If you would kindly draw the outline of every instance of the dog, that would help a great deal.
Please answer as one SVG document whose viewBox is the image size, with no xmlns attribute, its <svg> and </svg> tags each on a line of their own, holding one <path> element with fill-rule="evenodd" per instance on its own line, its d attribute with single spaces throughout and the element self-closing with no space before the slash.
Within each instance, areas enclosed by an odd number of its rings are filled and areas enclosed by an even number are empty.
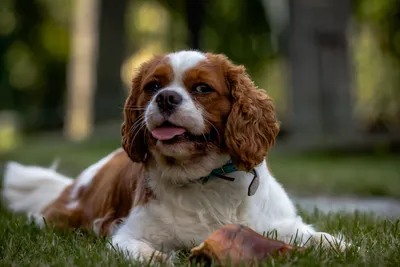
<svg viewBox="0 0 400 267">
<path fill-rule="evenodd" d="M 181 51 L 154 57 L 139 67 L 124 106 L 124 121 L 121 128 L 122 147 L 87 168 L 75 180 L 58 173 L 54 169 L 35 166 L 26 166 L 10 161 L 5 168 L 3 196 L 11 211 L 28 213 L 39 226 L 50 225 L 59 229 L 87 229 L 110 239 L 111 246 L 121 251 L 128 257 L 149 260 L 152 256 L 167 260 L 171 252 L 201 243 L 215 230 L 226 224 L 243 224 L 260 233 L 275 231 L 277 239 L 287 242 L 297 238 L 302 245 L 318 244 L 329 246 L 336 243 L 342 249 L 346 246 L 338 238 L 324 232 L 317 232 L 313 226 L 306 224 L 298 214 L 294 205 L 283 188 L 272 175 L 266 160 L 268 152 L 274 144 L 279 128 L 273 101 L 264 90 L 257 89 L 243 66 L 234 64 L 225 55 L 193 51 Z"/>
</svg>

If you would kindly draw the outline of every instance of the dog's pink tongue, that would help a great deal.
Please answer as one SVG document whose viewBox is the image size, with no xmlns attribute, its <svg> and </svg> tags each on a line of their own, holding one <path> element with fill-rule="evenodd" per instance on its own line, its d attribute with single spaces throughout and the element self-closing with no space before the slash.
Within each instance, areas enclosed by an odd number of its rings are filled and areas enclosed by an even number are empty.
<svg viewBox="0 0 400 267">
<path fill-rule="evenodd" d="M 183 128 L 177 127 L 161 127 L 153 130 L 151 133 L 153 137 L 159 140 L 169 140 L 175 137 L 176 136 L 184 134 L 187 131 Z"/>
</svg>

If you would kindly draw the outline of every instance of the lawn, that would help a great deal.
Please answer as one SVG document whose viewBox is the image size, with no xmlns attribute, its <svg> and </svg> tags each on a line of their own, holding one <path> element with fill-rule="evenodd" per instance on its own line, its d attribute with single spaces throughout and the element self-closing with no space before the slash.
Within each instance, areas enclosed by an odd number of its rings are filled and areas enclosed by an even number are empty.
<svg viewBox="0 0 400 267">
<path fill-rule="evenodd" d="M 41 231 L 34 226 L 27 224 L 25 219 L 20 216 L 13 215 L 4 210 L 0 210 L 1 214 L 0 227 L 0 266 L 134 266 L 143 266 L 139 263 L 126 261 L 119 253 L 113 253 L 106 248 L 106 241 L 87 235 L 78 232 L 74 233 L 59 233 L 49 230 Z M 264 265 L 273 266 L 395 266 L 399 266 L 400 260 L 400 221 L 390 221 L 376 218 L 371 215 L 360 214 L 346 215 L 334 214 L 326 215 L 316 212 L 312 214 L 304 214 L 305 219 L 310 222 L 315 222 L 318 228 L 330 232 L 342 231 L 360 250 L 351 249 L 344 253 L 340 253 L 332 251 L 324 251 L 318 248 L 310 249 L 304 253 L 297 253 L 290 258 L 274 259 L 268 259 Z M 187 255 L 183 253 L 176 262 L 176 266 L 188 266 Z"/>
<path fill-rule="evenodd" d="M 357 155 L 295 155 L 289 156 L 278 153 L 272 153 L 270 159 L 271 169 L 280 182 L 293 193 L 308 195 L 382 195 L 400 198 L 400 157 L 395 155 L 365 155 L 361 156 Z M 141 266 L 141 264 L 127 261 L 119 254 L 111 252 L 105 247 L 106 241 L 79 232 L 71 233 L 60 233 L 49 230 L 41 231 L 34 226 L 27 224 L 24 216 L 11 214 L 2 207 L 0 211 L 0 266 Z M 400 221 L 378 218 L 371 214 L 323 214 L 316 211 L 312 213 L 303 213 L 305 220 L 316 225 L 318 229 L 332 233 L 341 232 L 361 249 L 357 252 L 353 249 L 345 253 L 340 253 L 325 251 L 316 248 L 290 258 L 270 259 L 265 263 L 270 266 L 336 266 L 340 265 L 355 266 L 400 266 Z M 27 142 L 22 146 L 11 153 L 0 156 L 0 161 L 17 160 L 27 164 L 49 165 L 56 156 L 61 160 L 59 169 L 64 173 L 73 176 L 89 164 L 94 162 L 119 145 L 119 141 L 115 139 L 105 140 L 94 139 L 82 144 L 71 144 L 55 138 L 35 138 Z M 189 265 L 184 253 L 177 261 L 178 266 Z"/>
</svg>

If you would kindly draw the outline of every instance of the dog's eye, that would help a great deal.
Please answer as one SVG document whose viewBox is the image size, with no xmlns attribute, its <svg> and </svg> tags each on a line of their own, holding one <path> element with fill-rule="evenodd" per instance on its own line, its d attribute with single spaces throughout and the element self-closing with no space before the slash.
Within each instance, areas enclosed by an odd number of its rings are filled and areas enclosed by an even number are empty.
<svg viewBox="0 0 400 267">
<path fill-rule="evenodd" d="M 147 83 L 144 89 L 148 92 L 152 93 L 157 92 L 160 88 L 161 90 L 161 84 L 157 81 L 154 81 Z"/>
<path fill-rule="evenodd" d="M 207 94 L 215 91 L 214 90 L 214 89 L 208 85 L 206 84 L 198 84 L 193 87 L 192 92 L 199 94 Z"/>
</svg>

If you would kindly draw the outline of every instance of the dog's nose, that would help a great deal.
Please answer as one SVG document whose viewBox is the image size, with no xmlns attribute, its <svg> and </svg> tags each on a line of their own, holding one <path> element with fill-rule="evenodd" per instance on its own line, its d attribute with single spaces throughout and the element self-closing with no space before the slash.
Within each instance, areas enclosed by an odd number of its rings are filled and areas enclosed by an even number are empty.
<svg viewBox="0 0 400 267">
<path fill-rule="evenodd" d="M 156 102 L 161 112 L 164 112 L 169 113 L 173 112 L 175 108 L 181 104 L 182 100 L 182 96 L 176 92 L 170 90 L 166 90 L 159 93 L 156 98 Z"/>
</svg>

